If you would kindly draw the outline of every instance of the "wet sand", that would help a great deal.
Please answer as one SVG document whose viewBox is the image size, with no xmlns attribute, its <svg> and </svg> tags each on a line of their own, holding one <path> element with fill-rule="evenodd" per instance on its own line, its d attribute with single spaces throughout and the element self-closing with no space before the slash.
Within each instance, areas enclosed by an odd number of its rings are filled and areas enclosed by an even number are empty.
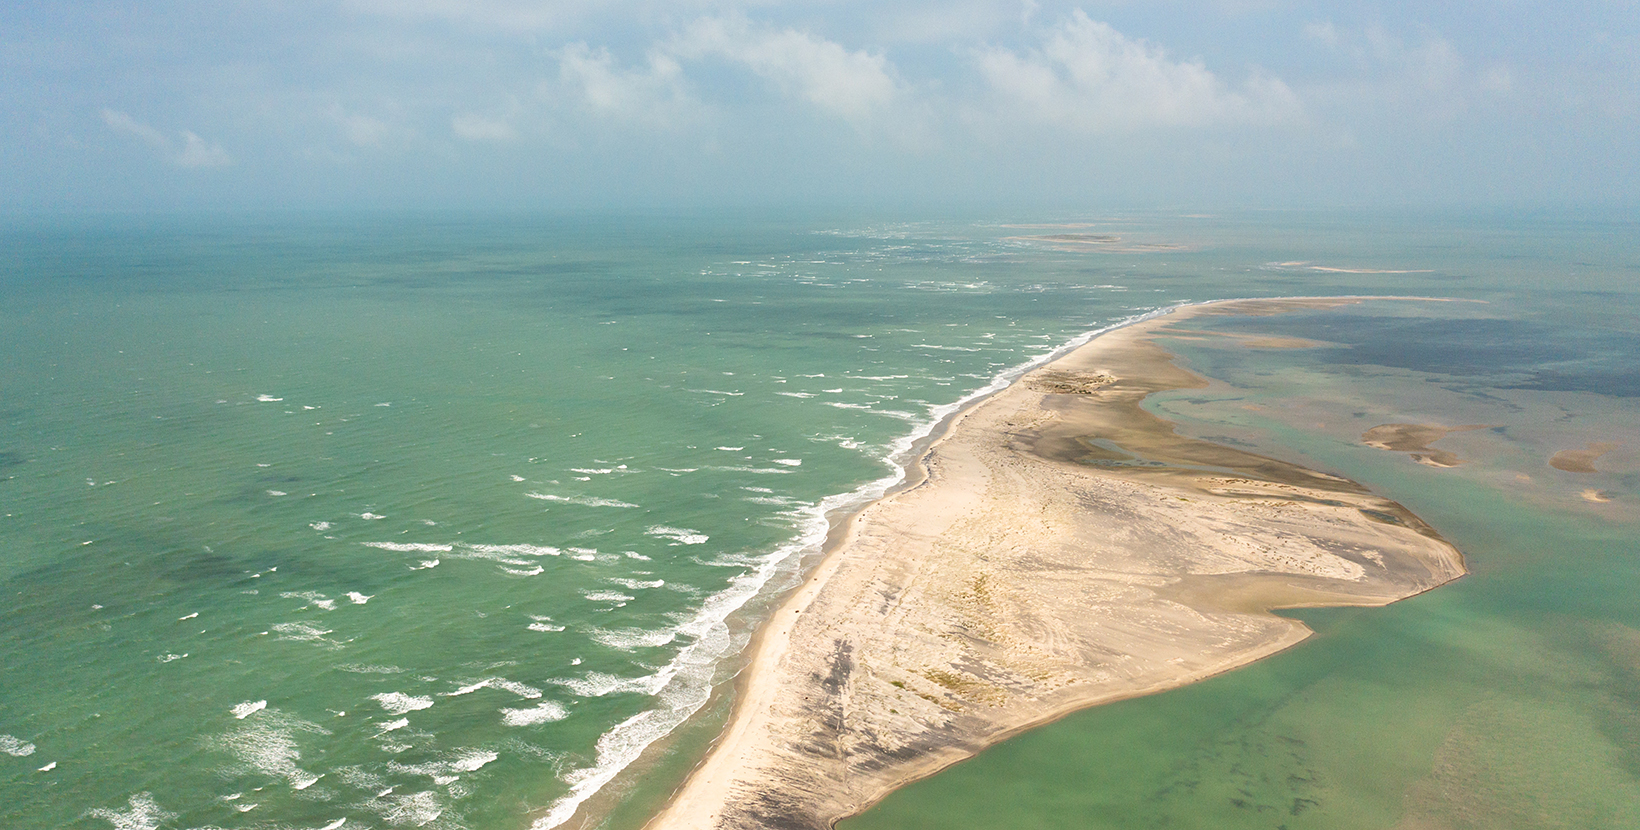
<svg viewBox="0 0 1640 830">
<path fill-rule="evenodd" d="M 1012 734 L 1091 705 L 1180 686 L 1277 653 L 1310 635 L 1301 623 L 1269 613 L 1274 608 L 1326 605 L 1380 605 L 1430 589 L 1465 573 L 1460 553 L 1408 510 L 1347 479 L 1185 436 L 1139 405 L 1152 392 L 1206 386 L 1153 340 L 1168 326 L 1199 315 L 1278 313 L 1354 302 L 1348 298 L 1226 302 L 1182 308 L 1169 315 L 1107 333 L 956 417 L 921 459 L 914 485 L 869 506 L 849 522 L 834 549 L 761 630 L 737 687 L 737 704 L 722 737 L 649 828 L 823 828 L 866 807 L 899 786 L 961 760 Z"/>
<path fill-rule="evenodd" d="M 1474 424 L 1451 427 L 1429 424 L 1412 424 L 1398 423 L 1378 425 L 1365 432 L 1361 437 L 1362 442 L 1368 446 L 1384 450 L 1409 453 L 1414 461 L 1430 466 L 1450 468 L 1465 463 L 1464 459 L 1447 450 L 1432 448 L 1432 444 L 1451 433 L 1485 429 L 1492 425 Z"/>
<path fill-rule="evenodd" d="M 1552 456 L 1549 463 L 1553 468 L 1567 472 L 1591 474 L 1599 472 L 1594 465 L 1595 461 L 1618 446 L 1611 442 L 1590 443 L 1583 449 L 1559 451 Z"/>
</svg>

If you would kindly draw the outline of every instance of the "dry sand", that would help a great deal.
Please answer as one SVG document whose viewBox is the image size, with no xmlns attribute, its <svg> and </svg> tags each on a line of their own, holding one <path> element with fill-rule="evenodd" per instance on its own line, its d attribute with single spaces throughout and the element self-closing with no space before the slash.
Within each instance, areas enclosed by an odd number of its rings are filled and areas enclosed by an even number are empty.
<svg viewBox="0 0 1640 830">
<path fill-rule="evenodd" d="M 1176 687 L 1266 657 L 1308 637 L 1309 629 L 1268 609 L 1316 605 L 1379 605 L 1418 593 L 1464 574 L 1460 553 L 1411 513 L 1350 480 L 1183 436 L 1138 405 L 1151 392 L 1205 386 L 1151 340 L 1159 329 L 1199 315 L 1272 313 L 1340 304 L 1349 300 L 1238 301 L 1194 307 L 1103 335 L 958 416 L 920 462 L 915 483 L 854 516 L 837 546 L 763 628 L 738 686 L 736 708 L 721 738 L 650 829 L 824 828 L 867 807 L 896 787 L 932 773 L 1016 732 L 1091 705 Z"/>
</svg>

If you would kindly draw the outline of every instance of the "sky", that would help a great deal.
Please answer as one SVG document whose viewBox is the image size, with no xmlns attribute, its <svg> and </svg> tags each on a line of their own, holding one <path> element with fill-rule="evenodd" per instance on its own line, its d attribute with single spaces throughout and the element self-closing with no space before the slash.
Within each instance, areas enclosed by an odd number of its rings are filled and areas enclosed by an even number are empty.
<svg viewBox="0 0 1640 830">
<path fill-rule="evenodd" d="M 1636 207 L 1640 196 L 1640 2 L 1289 2 L 1281 0 L 1194 2 L 639 0 L 242 0 L 230 3 L 183 0 L 0 0 L 0 211 L 21 212 L 355 209 L 651 210 L 818 205 L 958 210 L 999 206 L 1070 208 L 1383 206 Z"/>
</svg>

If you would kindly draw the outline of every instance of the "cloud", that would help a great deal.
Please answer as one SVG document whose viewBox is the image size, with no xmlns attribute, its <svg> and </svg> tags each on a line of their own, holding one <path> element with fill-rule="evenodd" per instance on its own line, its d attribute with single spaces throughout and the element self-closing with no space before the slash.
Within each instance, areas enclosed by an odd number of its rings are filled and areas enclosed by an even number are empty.
<svg viewBox="0 0 1640 830">
<path fill-rule="evenodd" d="M 674 125 L 693 105 L 683 85 L 683 71 L 676 59 L 660 51 L 650 52 L 645 68 L 626 68 L 619 66 L 607 48 L 593 49 L 583 42 L 568 44 L 559 51 L 560 82 L 570 88 L 589 109 L 602 115 L 662 126 Z"/>
<path fill-rule="evenodd" d="M 773 83 L 785 93 L 806 101 L 861 128 L 886 111 L 898 100 L 901 90 L 891 64 L 884 56 L 861 50 L 851 51 L 837 43 L 796 29 L 754 25 L 742 16 L 702 19 L 689 26 L 668 45 L 671 52 L 686 59 L 718 57 L 739 64 Z"/>
<path fill-rule="evenodd" d="M 1295 122 L 1303 116 L 1300 101 L 1282 80 L 1257 71 L 1239 87 L 1230 87 L 1198 60 L 1174 61 L 1161 48 L 1140 40 L 1130 39 L 1107 24 L 1093 20 L 1080 10 L 1044 33 L 1040 47 L 1022 53 L 994 46 L 977 52 L 977 69 L 1000 100 L 997 115 L 1059 125 L 1087 133 L 1120 133 L 1164 127 L 1200 127 L 1219 124 L 1274 124 Z"/>
<path fill-rule="evenodd" d="M 126 113 L 104 107 L 100 112 L 103 121 L 114 131 L 134 138 L 147 145 L 176 166 L 186 168 L 222 167 L 232 164 L 232 157 L 219 145 L 207 141 L 192 131 L 184 130 L 179 132 L 180 144 L 148 124 L 138 121 Z"/>
<path fill-rule="evenodd" d="M 1307 24 L 1304 35 L 1324 45 L 1334 55 L 1350 60 L 1352 71 L 1346 80 L 1315 86 L 1314 95 L 1350 106 L 1394 106 L 1403 114 L 1416 113 L 1427 119 L 1450 120 L 1481 100 L 1506 97 L 1515 90 L 1515 75 L 1505 64 L 1494 64 L 1483 69 L 1474 69 L 1449 40 L 1427 30 L 1413 42 L 1375 25 L 1359 29 L 1345 29 L 1328 22 Z"/>
<path fill-rule="evenodd" d="M 332 104 L 325 111 L 327 116 L 340 127 L 345 138 L 355 146 L 367 148 L 378 148 L 384 146 L 391 138 L 408 138 L 408 130 L 397 128 L 385 120 L 372 116 L 349 111 L 339 104 Z"/>
<path fill-rule="evenodd" d="M 453 116 L 451 123 L 452 130 L 458 137 L 471 141 L 511 141 L 518 138 L 517 131 L 506 121 L 469 113 Z"/>
</svg>

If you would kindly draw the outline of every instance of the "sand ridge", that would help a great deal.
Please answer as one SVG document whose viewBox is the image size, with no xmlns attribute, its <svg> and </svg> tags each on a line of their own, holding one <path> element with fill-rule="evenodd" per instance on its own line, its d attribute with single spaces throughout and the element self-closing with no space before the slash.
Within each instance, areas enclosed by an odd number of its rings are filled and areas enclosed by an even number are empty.
<svg viewBox="0 0 1640 830">
<path fill-rule="evenodd" d="M 725 733 L 650 829 L 823 828 L 862 810 L 894 788 L 960 760 L 1011 734 L 1090 705 L 1176 687 L 1271 655 L 1309 636 L 1302 623 L 1268 613 L 1279 607 L 1384 604 L 1434 587 L 1465 573 L 1460 554 L 1408 510 L 1347 479 L 1174 433 L 1172 425 L 1139 406 L 1152 392 L 1205 386 L 1152 340 L 1160 328 L 1200 314 L 1262 314 L 1339 305 L 1354 300 L 1321 298 L 1203 304 L 1104 334 L 956 417 L 922 459 L 919 483 L 866 507 L 848 523 L 837 546 L 762 628 Z"/>
</svg>

